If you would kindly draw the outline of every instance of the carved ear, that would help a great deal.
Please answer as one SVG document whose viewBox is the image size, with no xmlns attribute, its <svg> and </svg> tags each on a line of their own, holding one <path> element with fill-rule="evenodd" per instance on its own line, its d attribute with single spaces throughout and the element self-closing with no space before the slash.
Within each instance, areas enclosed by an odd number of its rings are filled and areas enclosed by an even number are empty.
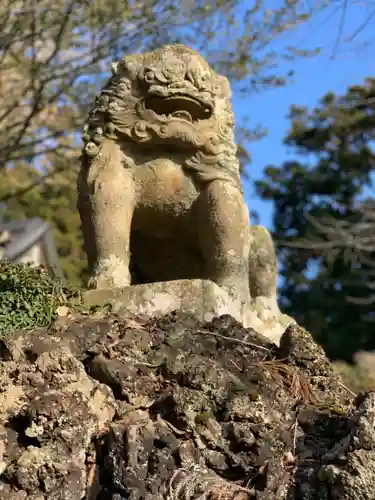
<svg viewBox="0 0 375 500">
<path fill-rule="evenodd" d="M 136 79 L 142 67 L 142 60 L 139 54 L 137 58 L 133 56 L 125 56 L 123 60 L 118 64 L 118 70 L 122 75 L 126 76 L 132 80 Z"/>
<path fill-rule="evenodd" d="M 225 98 L 230 99 L 230 98 L 232 94 L 230 83 L 227 77 L 220 75 L 218 75 L 218 85 L 219 83 L 221 97 Z"/>
</svg>

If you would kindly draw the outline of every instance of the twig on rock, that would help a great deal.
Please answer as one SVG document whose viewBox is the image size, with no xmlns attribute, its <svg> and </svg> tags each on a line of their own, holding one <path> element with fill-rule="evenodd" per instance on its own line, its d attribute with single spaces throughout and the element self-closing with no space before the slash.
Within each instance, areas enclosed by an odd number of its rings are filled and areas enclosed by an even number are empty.
<svg viewBox="0 0 375 500">
<path fill-rule="evenodd" d="M 251 342 L 246 341 L 232 337 L 230 337 L 213 332 L 208 331 L 198 330 L 198 333 L 202 334 L 206 334 L 210 335 L 226 340 L 239 343 L 241 344 L 261 350 L 265 351 L 268 353 L 272 350 L 270 349 L 256 344 Z"/>
</svg>

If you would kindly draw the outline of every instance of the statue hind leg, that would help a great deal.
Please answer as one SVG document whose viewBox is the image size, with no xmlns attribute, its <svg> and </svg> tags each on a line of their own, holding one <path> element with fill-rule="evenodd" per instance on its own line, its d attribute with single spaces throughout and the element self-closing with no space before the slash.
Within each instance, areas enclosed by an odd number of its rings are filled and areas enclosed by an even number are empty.
<svg viewBox="0 0 375 500">
<path fill-rule="evenodd" d="M 277 288 L 278 270 L 277 257 L 274 243 L 270 233 L 265 227 L 257 225 L 249 228 L 250 249 L 249 256 L 249 285 L 251 297 L 251 308 L 260 322 L 253 328 L 278 344 L 282 335 L 289 325 L 295 323 L 295 320 L 287 315 L 282 313 L 279 308 L 277 298 Z"/>
<path fill-rule="evenodd" d="M 256 226 L 250 226 L 250 241 L 249 264 L 249 280 L 250 294 L 253 299 L 260 296 L 276 300 L 277 288 L 278 266 L 276 252 L 273 240 L 268 230 L 262 226 L 258 225 Z"/>
</svg>

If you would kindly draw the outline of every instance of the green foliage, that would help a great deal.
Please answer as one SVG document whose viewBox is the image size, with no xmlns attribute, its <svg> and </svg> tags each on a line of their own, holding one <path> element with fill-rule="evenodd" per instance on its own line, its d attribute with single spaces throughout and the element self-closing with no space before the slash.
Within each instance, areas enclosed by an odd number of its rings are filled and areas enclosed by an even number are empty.
<svg viewBox="0 0 375 500">
<path fill-rule="evenodd" d="M 265 170 L 265 180 L 257 183 L 257 190 L 263 199 L 273 200 L 274 206 L 274 237 L 278 243 L 281 272 L 283 280 L 280 290 L 280 300 L 283 309 L 316 334 L 317 339 L 322 343 L 330 356 L 348 359 L 358 350 L 375 349 L 375 338 L 372 323 L 374 304 L 366 300 L 369 294 L 368 284 L 374 273 L 375 253 L 368 250 L 365 258 L 359 253 L 348 256 L 350 241 L 345 232 L 335 241 L 341 223 L 357 224 L 363 220 L 362 208 L 365 188 L 372 189 L 375 164 L 374 142 L 375 136 L 375 79 L 367 79 L 363 85 L 350 87 L 345 95 L 340 97 L 330 93 L 323 97 L 318 107 L 310 111 L 304 108 L 291 107 L 291 128 L 285 140 L 286 144 L 298 153 L 298 159 L 286 162 L 280 166 L 268 166 Z M 330 221 L 331 233 L 322 234 L 313 221 Z M 359 303 L 351 301 L 352 297 L 361 299 Z"/>
<path fill-rule="evenodd" d="M 25 265 L 8 263 L 0 260 L 0 338 L 5 336 L 18 329 L 39 327 L 49 325 L 55 317 L 56 308 L 63 303 L 64 297 L 64 290 L 61 285 L 52 278 L 46 271 L 41 268 L 35 268 Z"/>
<path fill-rule="evenodd" d="M 73 157 L 68 170 L 63 160 L 56 162 L 54 174 L 45 181 L 40 182 L 43 178 L 43 174 L 32 166 L 19 163 L 17 168 L 0 170 L 0 195 L 6 196 L 7 214 L 13 221 L 32 217 L 40 217 L 51 224 L 62 270 L 67 281 L 73 285 L 83 286 L 85 282 L 87 265 L 82 246 L 82 241 L 80 221 L 76 205 L 76 177 L 78 169 L 78 163 Z M 35 184 L 34 188 L 17 197 L 11 197 L 12 193 L 17 192 L 31 183 Z M 62 166 L 61 172 L 57 169 Z"/>
</svg>

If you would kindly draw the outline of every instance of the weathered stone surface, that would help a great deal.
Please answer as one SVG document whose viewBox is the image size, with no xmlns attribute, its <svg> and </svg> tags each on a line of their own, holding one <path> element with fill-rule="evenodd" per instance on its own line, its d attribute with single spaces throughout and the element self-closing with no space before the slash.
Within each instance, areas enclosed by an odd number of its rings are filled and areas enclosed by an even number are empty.
<svg viewBox="0 0 375 500">
<path fill-rule="evenodd" d="M 188 314 L 176 313 L 157 319 L 122 319 L 117 316 L 98 313 L 94 317 L 74 316 L 62 318 L 51 328 L 18 333 L 0 341 L 0 500 L 152 500 L 205 498 L 209 499 L 266 500 L 373 500 L 375 479 L 375 393 L 370 393 L 354 399 L 344 387 L 320 348 L 306 331 L 293 324 L 283 336 L 279 348 L 228 316 L 204 324 Z"/>
<path fill-rule="evenodd" d="M 209 321 L 218 316 L 229 314 L 242 323 L 246 327 L 252 327 L 256 331 L 277 344 L 281 336 L 287 328 L 294 320 L 285 315 L 281 315 L 279 309 L 274 307 L 274 302 L 264 297 L 254 300 L 250 306 L 246 306 L 232 298 L 214 282 L 207 280 L 200 280 L 181 280 L 153 283 L 145 285 L 138 285 L 120 288 L 102 289 L 95 289 L 85 292 L 84 298 L 86 305 L 100 305 L 111 304 L 113 311 L 123 317 L 131 315 L 161 316 L 174 311 L 188 312 L 201 321 Z"/>
<path fill-rule="evenodd" d="M 34 335 L 34 345 L 20 335 L 18 343 L 11 340 L 7 342 L 3 341 L 3 353 L 7 352 L 6 361 L 0 361 L 1 398 L 0 405 L 1 466 L 0 487 L 0 499 L 50 499 L 56 500 L 84 498 L 87 490 L 88 473 L 86 461 L 93 437 L 103 431 L 114 417 L 116 405 L 110 389 L 88 376 L 82 363 L 76 359 L 66 345 L 59 343 L 53 348 L 41 349 L 42 341 Z M 32 348 L 39 340 L 39 347 L 35 352 Z"/>
<path fill-rule="evenodd" d="M 78 181 L 78 204 L 91 275 L 90 286 L 94 288 L 122 287 L 136 284 L 183 279 L 210 279 L 218 285 L 243 307 L 253 308 L 263 301 L 279 315 L 276 297 L 277 261 L 272 238 L 267 230 L 259 226 L 250 227 L 249 213 L 244 199 L 234 136 L 234 119 L 230 101 L 231 91 L 228 79 L 217 74 L 197 52 L 183 45 L 171 45 L 150 53 L 129 55 L 114 65 L 112 76 L 103 88 L 90 113 L 85 128 L 81 170 Z M 276 326 L 267 325 L 267 330 L 275 330 Z"/>
</svg>

